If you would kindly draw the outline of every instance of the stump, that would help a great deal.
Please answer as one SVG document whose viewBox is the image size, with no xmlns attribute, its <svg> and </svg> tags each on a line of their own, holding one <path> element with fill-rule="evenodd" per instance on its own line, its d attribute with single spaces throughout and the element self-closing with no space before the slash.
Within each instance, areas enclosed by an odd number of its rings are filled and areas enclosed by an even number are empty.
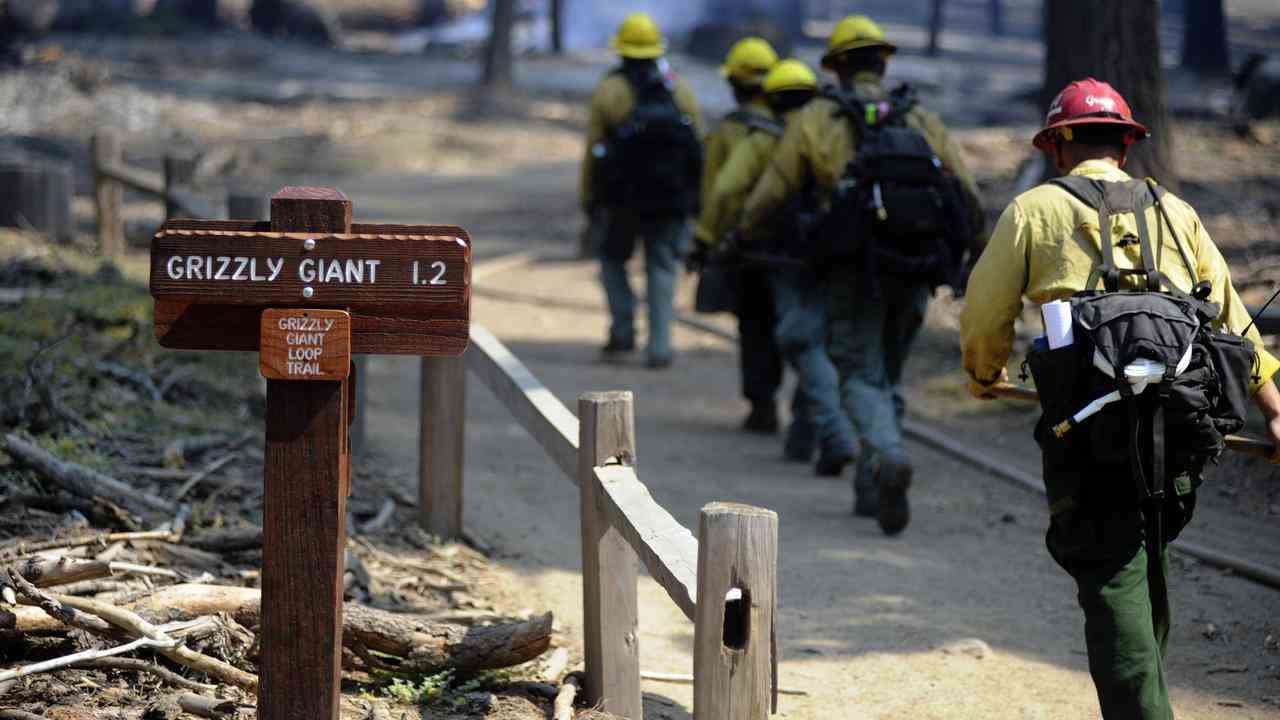
<svg viewBox="0 0 1280 720">
<path fill-rule="evenodd" d="M 38 165 L 10 164 L 0 165 L 0 226 L 34 230 L 58 241 L 68 241 L 72 235 L 71 209 L 73 182 L 70 166 L 62 163 L 49 163 Z"/>
</svg>

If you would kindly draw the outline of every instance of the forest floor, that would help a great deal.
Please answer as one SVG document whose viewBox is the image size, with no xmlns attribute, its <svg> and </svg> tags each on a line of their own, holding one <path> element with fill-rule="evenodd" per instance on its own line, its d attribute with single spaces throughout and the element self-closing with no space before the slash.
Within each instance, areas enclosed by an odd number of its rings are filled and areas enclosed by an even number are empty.
<svg viewBox="0 0 1280 720">
<path fill-rule="evenodd" d="M 1096 716 L 1073 589 L 1043 550 L 1044 502 L 919 446 L 914 524 L 901 539 L 885 540 L 873 525 L 850 518 L 848 483 L 818 480 L 807 467 L 783 464 L 777 442 L 740 435 L 734 348 L 720 339 L 684 328 L 677 330 L 678 365 L 665 374 L 595 362 L 607 321 L 591 264 L 573 259 L 581 226 L 574 197 L 586 93 L 607 64 L 597 56 L 522 62 L 522 89 L 493 98 L 472 93 L 473 65 L 448 59 L 339 54 L 230 34 L 197 39 L 57 37 L 36 48 L 32 64 L 0 74 L 1 129 L 10 145 L 63 155 L 77 164 L 78 247 L 50 247 L 21 234 L 0 237 L 0 286 L 38 288 L 26 299 L 0 308 L 0 388 L 5 388 L 3 430 L 23 429 L 63 456 L 120 475 L 136 464 L 196 472 L 235 452 L 191 489 L 193 532 L 259 522 L 260 437 L 238 433 L 260 422 L 262 394 L 251 356 L 162 352 L 149 341 L 149 309 L 143 281 L 146 243 L 161 217 L 158 203 L 130 195 L 127 211 L 133 253 L 115 270 L 101 270 L 86 252 L 92 219 L 85 160 L 88 135 L 98 123 L 122 128 L 131 163 L 156 168 L 165 149 L 183 145 L 207 152 L 212 185 L 269 193 L 281 184 L 327 184 L 346 190 L 360 219 L 461 224 L 471 230 L 480 262 L 516 250 L 537 249 L 544 259 L 479 281 L 473 311 L 567 404 L 587 390 L 628 389 L 636 392 L 640 474 L 658 500 L 689 528 L 708 500 L 735 500 L 770 507 L 781 514 L 780 681 L 810 695 L 782 698 L 782 715 L 798 718 L 1068 718 Z M 382 551 L 466 579 L 467 590 L 432 590 L 439 573 L 369 561 L 366 568 L 385 596 L 353 580 L 352 597 L 425 612 L 523 617 L 551 609 L 557 619 L 555 645 L 578 649 L 581 638 L 576 500 L 541 452 L 478 385 L 469 397 L 466 513 L 469 527 L 496 549 L 495 558 L 398 530 L 411 524 L 416 457 L 417 361 L 376 357 L 369 362 L 367 441 L 356 461 L 354 526 L 373 520 L 390 497 L 394 515 L 367 539 Z M 1178 557 L 1169 676 L 1180 718 L 1280 718 L 1280 626 L 1275 592 Z M 1176 120 L 1175 147 L 1187 197 L 1228 256 L 1250 302 L 1263 301 L 1276 286 L 1275 192 L 1280 183 L 1280 124 L 1261 124 L 1250 139 L 1238 137 L 1219 119 Z M 954 434 L 1035 472 L 1031 409 L 968 401 L 957 369 L 956 302 L 943 296 L 931 308 L 927 333 L 908 368 L 912 412 Z M 1036 115 L 1013 99 L 1036 72 L 1005 63 L 963 101 L 944 88 L 932 101 L 949 122 L 981 182 L 992 220 L 1011 196 Z M 514 718 L 546 717 L 538 663 L 475 685 L 417 677 L 409 690 L 383 683 L 349 686 L 344 715 L 364 718 L 375 700 L 402 713 Z M 1269 564 L 1280 541 L 1280 484 L 1270 468 L 1230 460 L 1206 486 L 1191 537 Z M 32 679 L 0 698 L 54 717 L 139 717 L 153 692 L 136 678 L 73 671 Z M 641 586 L 641 644 L 644 669 L 688 673 L 693 629 L 647 578 Z M 107 529 L 102 519 L 0 506 L 0 543 Z M 646 717 L 688 718 L 689 689 L 646 682 Z M 728 105 L 713 68 L 686 61 L 679 63 L 715 113 Z M 225 582 L 254 584 L 252 550 L 202 570 Z M 177 438 L 223 434 L 204 455 L 166 460 L 165 451 Z M 151 390 L 110 377 L 109 363 L 141 371 L 163 392 L 159 403 L 138 400 Z M 912 55 L 904 59 L 905 75 L 949 79 L 961 70 Z M 6 498 L 48 489 L 26 473 L 2 466 Z M 53 387 L 72 419 L 52 413 L 39 387 Z M 162 495 L 176 493 L 174 482 L 126 476 Z M 142 560 L 159 562 L 161 550 L 133 548 Z"/>
</svg>

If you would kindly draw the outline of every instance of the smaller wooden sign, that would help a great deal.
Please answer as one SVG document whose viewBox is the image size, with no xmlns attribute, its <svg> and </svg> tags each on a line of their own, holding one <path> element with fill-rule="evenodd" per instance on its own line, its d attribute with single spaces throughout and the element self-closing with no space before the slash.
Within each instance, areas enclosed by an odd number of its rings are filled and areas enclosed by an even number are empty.
<svg viewBox="0 0 1280 720">
<path fill-rule="evenodd" d="M 340 381 L 348 376 L 351 363 L 351 315 L 348 311 L 317 309 L 267 309 L 262 312 L 260 336 L 260 371 L 265 378 L 276 380 L 309 380 Z"/>
</svg>

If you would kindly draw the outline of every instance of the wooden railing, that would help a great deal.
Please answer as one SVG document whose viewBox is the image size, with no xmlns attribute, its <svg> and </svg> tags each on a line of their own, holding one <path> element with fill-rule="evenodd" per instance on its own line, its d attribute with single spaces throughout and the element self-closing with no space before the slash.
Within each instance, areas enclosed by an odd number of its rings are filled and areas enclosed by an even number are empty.
<svg viewBox="0 0 1280 720">
<path fill-rule="evenodd" d="M 100 131 L 91 138 L 90 154 L 100 253 L 108 257 L 118 256 L 125 251 L 123 208 L 124 190 L 128 190 L 156 197 L 164 203 L 166 219 L 177 217 L 217 218 L 227 216 L 239 219 L 265 219 L 266 207 L 265 198 L 256 193 L 197 192 L 191 187 L 196 180 L 198 163 L 194 156 L 186 153 L 174 153 L 164 156 L 162 173 L 126 165 L 123 145 L 117 135 L 108 131 Z"/>
<path fill-rule="evenodd" d="M 425 529 L 448 538 L 462 534 L 463 446 L 466 370 L 479 379 L 544 450 L 566 477 L 579 486 L 584 597 L 585 701 L 618 716 L 642 719 L 638 638 L 637 575 L 640 561 L 696 628 L 693 667 L 695 720 L 762 720 L 776 705 L 775 613 L 777 578 L 777 515 L 770 510 L 728 503 L 712 503 L 701 509 L 698 539 L 653 498 L 637 474 L 633 402 L 631 392 L 586 393 L 579 398 L 577 418 L 494 336 L 481 325 L 472 324 L 469 349 L 462 358 L 423 359 L 422 371 L 420 508 Z"/>
</svg>

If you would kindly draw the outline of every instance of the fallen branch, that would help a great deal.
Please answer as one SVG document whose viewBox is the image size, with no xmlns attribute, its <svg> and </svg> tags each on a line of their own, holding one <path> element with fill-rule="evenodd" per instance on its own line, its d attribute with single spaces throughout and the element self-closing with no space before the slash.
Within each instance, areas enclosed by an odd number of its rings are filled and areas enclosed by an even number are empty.
<svg viewBox="0 0 1280 720">
<path fill-rule="evenodd" d="M 239 714 L 240 704 L 234 701 L 190 694 L 183 694 L 178 699 L 178 705 L 184 712 L 206 718 L 220 718 L 235 717 Z"/>
<path fill-rule="evenodd" d="M 20 710 L 0 710 L 0 720 L 47 720 L 43 716 Z"/>
<path fill-rule="evenodd" d="M 139 492 L 125 483 L 81 465 L 62 460 L 22 438 L 17 433 L 10 433 L 4 436 L 4 450 L 19 464 L 29 467 L 42 477 L 53 482 L 74 495 L 88 499 L 104 496 L 132 510 L 146 510 L 171 514 L 177 510 L 172 503 L 147 493 Z"/>
<path fill-rule="evenodd" d="M 131 611 L 89 599 L 44 593 L 11 569 L 8 575 L 25 602 L 39 607 L 52 617 L 66 624 L 89 630 L 98 634 L 111 635 L 117 629 L 133 635 L 164 643 L 173 643 L 174 639 L 165 634 L 162 630 Z M 257 677 L 222 661 L 178 645 L 168 646 L 156 645 L 158 652 L 176 663 L 203 673 L 221 682 L 234 685 L 250 692 L 257 691 Z M 99 623 L 108 625 L 104 630 Z"/>
<path fill-rule="evenodd" d="M 576 674 L 566 677 L 554 701 L 554 709 L 553 716 L 554 720 L 574 720 L 575 713 L 574 708 L 574 701 L 579 690 L 581 681 Z"/>
<path fill-rule="evenodd" d="M 386 656 L 387 664 L 398 672 L 428 673 L 450 668 L 462 673 L 513 666 L 538 658 L 549 647 L 552 631 L 552 615 L 548 613 L 534 618 L 481 627 L 438 622 L 419 615 L 395 613 L 346 602 L 343 615 L 343 643 L 349 647 L 363 647 Z M 168 620 L 175 617 L 197 617 L 224 613 L 241 625 L 251 629 L 260 626 L 260 590 L 253 588 L 192 584 L 167 587 L 126 604 L 126 608 L 140 617 Z M 57 631 L 59 626 L 16 608 L 16 630 L 27 633 Z M 76 597 L 77 607 L 85 601 Z"/>
<path fill-rule="evenodd" d="M 177 646 L 178 641 L 171 638 L 161 640 L 144 637 L 114 648 L 104 649 L 90 649 L 69 655 L 0 672 L 0 682 L 72 666 L 82 661 L 88 661 L 112 657 L 144 648 L 171 649 Z"/>
<path fill-rule="evenodd" d="M 59 539 L 31 544 L 18 544 L 5 549 L 8 559 L 52 549 L 73 548 L 94 545 L 106 546 L 113 543 L 146 540 L 176 541 L 177 537 L 171 532 L 167 530 L 113 533 Z"/>
<path fill-rule="evenodd" d="M 68 584 L 118 575 L 144 575 L 184 579 L 183 575 L 173 570 L 151 566 L 122 562 L 104 562 L 96 560 L 81 560 L 69 558 L 54 559 L 31 557 L 17 566 L 17 570 L 25 579 L 42 588 Z"/>
<path fill-rule="evenodd" d="M 170 685 L 183 689 L 199 692 L 210 692 L 216 690 L 217 686 L 200 683 L 181 676 L 168 669 L 156 664 L 139 659 L 114 657 L 80 661 L 70 667 L 81 669 L 111 670 L 148 673 L 153 675 Z"/>
<path fill-rule="evenodd" d="M 205 468 L 195 474 L 183 483 L 176 492 L 174 497 L 175 501 L 180 500 L 192 489 L 210 475 L 239 457 L 239 452 L 233 452 L 219 458 L 205 466 Z"/>
<path fill-rule="evenodd" d="M 258 678 L 227 663 L 182 646 L 177 646 L 170 649 L 159 648 L 159 653 L 179 664 L 202 673 L 221 682 L 237 686 L 249 692 L 257 692 Z M 133 612 L 85 598 L 51 595 L 54 600 L 66 606 L 94 615 L 127 632 L 158 640 L 171 639 L 158 628 Z"/>
<path fill-rule="evenodd" d="M 206 532 L 194 537 L 189 537 L 184 539 L 185 544 L 201 550 L 218 553 L 228 553 L 249 550 L 261 549 L 263 544 L 263 532 L 261 527 L 250 526 Z"/>
<path fill-rule="evenodd" d="M 373 533 L 388 524 L 394 516 L 395 506 L 395 501 L 389 497 L 384 499 L 383 503 L 374 517 L 360 526 L 359 532 L 363 534 Z"/>
</svg>

